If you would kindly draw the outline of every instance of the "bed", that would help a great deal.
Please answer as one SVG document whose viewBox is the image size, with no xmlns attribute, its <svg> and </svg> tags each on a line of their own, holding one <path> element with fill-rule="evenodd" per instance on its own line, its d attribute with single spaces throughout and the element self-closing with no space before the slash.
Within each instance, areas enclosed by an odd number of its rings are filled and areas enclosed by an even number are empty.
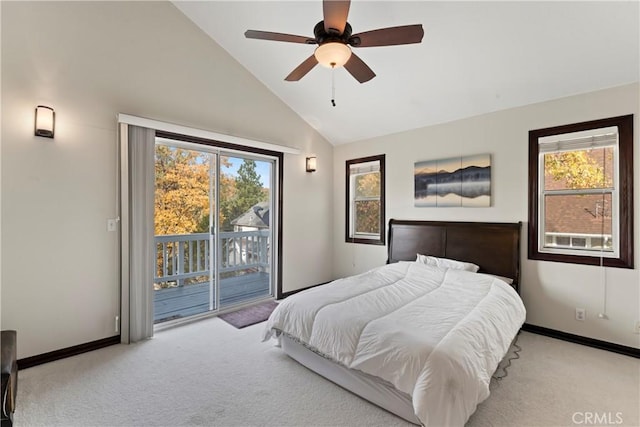
<svg viewBox="0 0 640 427">
<path fill-rule="evenodd" d="M 480 402 L 488 397 L 491 377 L 524 322 L 526 312 L 518 294 L 520 270 L 520 223 L 487 223 L 390 220 L 387 265 L 300 292 L 283 300 L 265 324 L 263 339 L 275 338 L 288 355 L 310 369 L 352 392 L 414 424 L 429 426 L 463 426 Z"/>
</svg>

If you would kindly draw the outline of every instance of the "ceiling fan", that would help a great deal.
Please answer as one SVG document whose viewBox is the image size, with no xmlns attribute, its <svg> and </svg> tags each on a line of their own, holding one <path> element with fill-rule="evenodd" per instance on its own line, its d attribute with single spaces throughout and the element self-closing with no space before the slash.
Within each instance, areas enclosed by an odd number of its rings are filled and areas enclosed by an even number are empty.
<svg viewBox="0 0 640 427">
<path fill-rule="evenodd" d="M 314 28 L 315 37 L 311 37 L 255 30 L 248 30 L 244 33 L 246 38 L 318 45 L 313 55 L 306 59 L 285 78 L 286 81 L 298 81 L 319 63 L 330 68 L 334 68 L 342 66 L 357 80 L 361 83 L 371 80 L 376 75 L 356 54 L 352 52 L 349 46 L 356 48 L 365 47 L 385 46 L 420 43 L 423 37 L 424 32 L 421 24 L 382 28 L 352 35 L 352 29 L 347 20 L 350 4 L 350 0 L 323 0 L 323 10 L 324 20 L 316 24 Z"/>
</svg>

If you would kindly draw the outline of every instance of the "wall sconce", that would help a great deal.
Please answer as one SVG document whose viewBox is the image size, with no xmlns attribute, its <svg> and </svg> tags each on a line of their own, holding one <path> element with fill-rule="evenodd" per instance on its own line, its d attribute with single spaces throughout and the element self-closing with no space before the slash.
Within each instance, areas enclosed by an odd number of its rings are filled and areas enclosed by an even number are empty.
<svg viewBox="0 0 640 427">
<path fill-rule="evenodd" d="M 316 170 L 316 156 L 306 157 L 306 172 L 315 172 Z"/>
<path fill-rule="evenodd" d="M 53 109 L 49 107 L 40 105 L 35 108 L 35 129 L 34 134 L 37 136 L 52 138 L 54 138 L 55 122 L 55 113 Z"/>
</svg>

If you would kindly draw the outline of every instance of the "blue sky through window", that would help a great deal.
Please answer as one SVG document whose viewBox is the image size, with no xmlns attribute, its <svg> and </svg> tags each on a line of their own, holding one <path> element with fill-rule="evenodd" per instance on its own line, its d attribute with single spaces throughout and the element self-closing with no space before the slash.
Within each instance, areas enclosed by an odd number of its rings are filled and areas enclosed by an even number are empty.
<svg viewBox="0 0 640 427">
<path fill-rule="evenodd" d="M 261 182 L 264 188 L 270 188 L 270 163 L 262 161 L 255 160 L 256 166 L 256 171 L 260 177 Z M 236 177 L 238 169 L 243 163 L 243 159 L 235 157 L 228 157 L 229 162 L 231 163 L 231 167 L 222 167 L 220 172 Z"/>
</svg>

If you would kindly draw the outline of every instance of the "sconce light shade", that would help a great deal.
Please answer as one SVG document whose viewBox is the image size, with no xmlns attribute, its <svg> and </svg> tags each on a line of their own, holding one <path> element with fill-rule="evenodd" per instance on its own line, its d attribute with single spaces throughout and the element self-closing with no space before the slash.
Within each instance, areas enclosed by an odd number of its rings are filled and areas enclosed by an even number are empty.
<svg viewBox="0 0 640 427">
<path fill-rule="evenodd" d="M 315 172 L 316 170 L 316 156 L 306 157 L 306 171 L 309 172 Z"/>
<path fill-rule="evenodd" d="M 35 108 L 35 135 L 43 137 L 54 138 L 55 124 L 55 113 L 53 109 L 49 107 L 40 105 Z"/>
</svg>

